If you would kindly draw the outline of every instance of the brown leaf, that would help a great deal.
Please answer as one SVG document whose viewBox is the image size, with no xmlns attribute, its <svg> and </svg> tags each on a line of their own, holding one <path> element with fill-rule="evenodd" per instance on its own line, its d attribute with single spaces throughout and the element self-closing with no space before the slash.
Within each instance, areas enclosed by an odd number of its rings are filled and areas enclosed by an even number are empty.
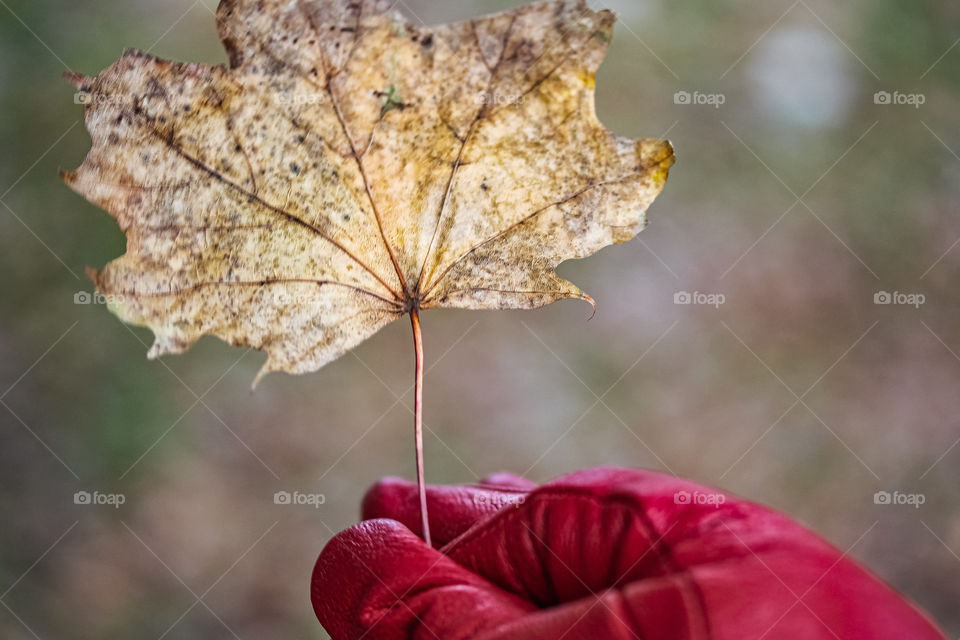
<svg viewBox="0 0 960 640">
<path fill-rule="evenodd" d="M 645 211 L 662 188 L 674 158 L 669 142 L 618 137 L 601 126 L 594 109 L 594 78 L 613 30 L 614 14 L 589 10 L 583 3 L 545 2 L 447 27 L 422 28 L 385 12 L 392 3 L 375 0 L 222 0 L 217 14 L 219 31 L 229 53 L 230 67 L 172 63 L 132 50 L 95 78 L 70 77 L 87 96 L 86 119 L 94 144 L 82 166 L 64 178 L 74 189 L 115 216 L 127 236 L 127 253 L 91 275 L 123 321 L 150 327 L 157 335 L 149 356 L 183 351 L 205 333 L 268 352 L 264 371 L 315 371 L 410 310 L 449 307 L 477 309 L 534 308 L 563 298 L 590 298 L 553 271 L 562 260 L 585 257 L 605 246 L 630 240 L 645 224 Z"/>
</svg>

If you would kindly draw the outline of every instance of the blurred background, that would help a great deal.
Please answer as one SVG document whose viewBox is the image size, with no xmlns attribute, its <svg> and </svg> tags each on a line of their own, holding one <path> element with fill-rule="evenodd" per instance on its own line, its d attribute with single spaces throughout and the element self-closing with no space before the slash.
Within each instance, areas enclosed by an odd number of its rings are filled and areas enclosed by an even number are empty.
<svg viewBox="0 0 960 640">
<path fill-rule="evenodd" d="M 960 634 L 960 314 L 956 283 L 960 249 L 960 4 L 946 0 L 736 1 L 597 0 L 591 7 L 616 9 L 621 19 L 597 84 L 598 111 L 605 124 L 624 136 L 671 138 L 680 157 L 665 190 L 650 211 L 651 225 L 637 240 L 560 269 L 600 303 L 596 317 L 574 301 L 533 312 L 430 312 L 425 315 L 427 474 L 431 483 L 465 483 L 507 469 L 539 481 L 592 465 L 653 468 L 716 485 L 784 511 L 813 528 L 929 610 L 954 637 Z M 123 254 L 125 241 L 113 219 L 64 187 L 56 172 L 77 167 L 90 145 L 72 89 L 59 76 L 67 69 L 94 75 L 132 46 L 175 60 L 225 62 L 214 27 L 215 0 L 0 0 L 0 267 L 4 271 L 0 331 L 0 635 L 12 639 L 325 637 L 309 605 L 308 584 L 314 558 L 333 533 L 355 523 L 364 489 L 384 474 L 414 477 L 411 425 L 412 350 L 408 323 L 395 323 L 343 359 L 310 376 L 273 375 L 249 392 L 263 357 L 206 338 L 186 355 L 148 363 L 149 331 L 128 328 L 84 295 L 92 288 L 82 271 Z M 436 24 L 518 6 L 520 2 L 405 0 L 397 6 L 412 21 Z M 277 491 L 323 495 L 320 505 L 275 505 Z"/>
</svg>

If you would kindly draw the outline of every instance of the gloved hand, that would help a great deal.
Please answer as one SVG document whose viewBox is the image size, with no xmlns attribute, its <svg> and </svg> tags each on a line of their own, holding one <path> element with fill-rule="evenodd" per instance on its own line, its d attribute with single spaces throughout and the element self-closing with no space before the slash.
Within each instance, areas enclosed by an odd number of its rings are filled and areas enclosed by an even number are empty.
<svg viewBox="0 0 960 640">
<path fill-rule="evenodd" d="M 476 639 L 481 640 L 702 640 L 944 640 L 944 636 L 925 615 L 873 575 L 814 534 L 779 513 L 724 493 L 658 473 L 616 469 L 589 469 L 538 487 L 516 476 L 496 475 L 474 486 L 430 486 L 428 506 L 435 549 L 429 547 L 414 533 L 420 531 L 417 486 L 398 479 L 384 479 L 369 491 L 362 505 L 365 521 L 337 535 L 321 553 L 313 573 L 311 595 L 316 614 L 334 640 Z"/>
</svg>

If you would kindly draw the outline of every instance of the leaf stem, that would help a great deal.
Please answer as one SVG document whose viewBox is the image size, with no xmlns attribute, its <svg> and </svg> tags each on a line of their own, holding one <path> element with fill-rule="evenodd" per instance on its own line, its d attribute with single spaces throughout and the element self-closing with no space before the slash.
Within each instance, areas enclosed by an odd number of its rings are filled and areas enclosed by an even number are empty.
<svg viewBox="0 0 960 640">
<path fill-rule="evenodd" d="M 415 400 L 414 405 L 417 478 L 423 537 L 427 545 L 431 547 L 431 538 L 428 518 L 424 466 L 422 415 L 423 366 L 423 353 L 422 336 L 418 310 L 415 305 L 410 311 L 415 350 Z"/>
</svg>

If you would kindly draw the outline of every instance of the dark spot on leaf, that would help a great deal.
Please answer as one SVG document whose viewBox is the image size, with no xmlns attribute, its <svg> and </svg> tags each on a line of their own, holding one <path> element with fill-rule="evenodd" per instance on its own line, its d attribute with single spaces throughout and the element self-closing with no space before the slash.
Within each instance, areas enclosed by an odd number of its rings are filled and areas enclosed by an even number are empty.
<svg viewBox="0 0 960 640">
<path fill-rule="evenodd" d="M 604 43 L 609 43 L 611 40 L 611 34 L 607 31 L 598 30 L 592 34 L 592 38 L 593 37 L 600 41 Z"/>
</svg>

